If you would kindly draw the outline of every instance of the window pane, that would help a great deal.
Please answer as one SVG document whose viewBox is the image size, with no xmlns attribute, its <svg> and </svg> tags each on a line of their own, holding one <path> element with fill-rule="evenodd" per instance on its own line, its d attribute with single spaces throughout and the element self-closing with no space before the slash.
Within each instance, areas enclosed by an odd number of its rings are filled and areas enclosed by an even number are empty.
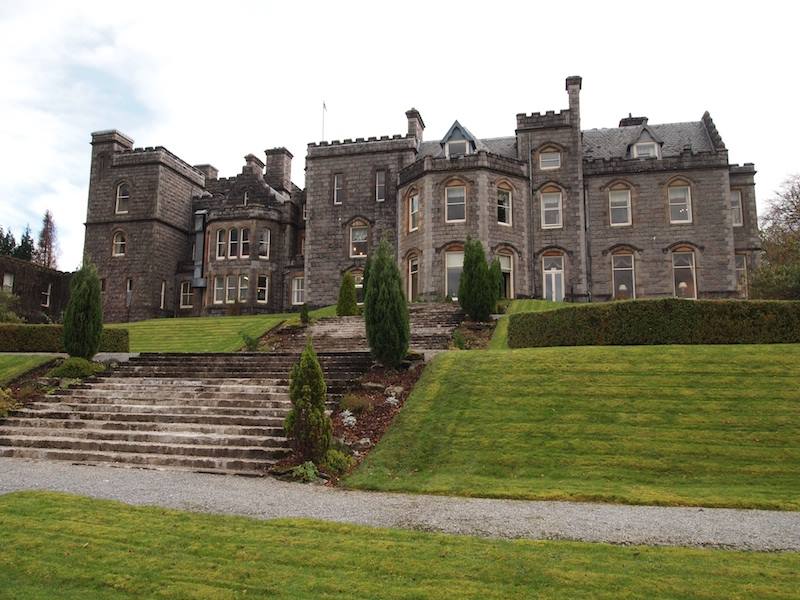
<svg viewBox="0 0 800 600">
<path fill-rule="evenodd" d="M 563 256 L 545 256 L 543 259 L 543 266 L 544 270 L 563 270 Z"/>
<path fill-rule="evenodd" d="M 446 252 L 446 261 L 447 267 L 457 267 L 459 268 L 463 266 L 463 262 L 464 256 L 463 252 Z"/>
<path fill-rule="evenodd" d="M 239 275 L 239 294 L 238 298 L 240 302 L 246 302 L 249 289 L 249 277 L 246 275 Z"/>
<path fill-rule="evenodd" d="M 465 220 L 465 188 L 461 187 L 446 188 L 447 207 L 446 212 L 446 220 L 451 221 Z"/>
<path fill-rule="evenodd" d="M 512 267 L 512 260 L 511 256 L 505 255 L 499 255 L 498 258 L 500 265 L 501 271 L 511 271 Z"/>
<path fill-rule="evenodd" d="M 743 214 L 741 198 L 741 191 L 735 190 L 731 192 L 731 207 L 733 218 L 733 226 L 741 226 L 743 223 Z"/>
<path fill-rule="evenodd" d="M 226 257 L 226 249 L 225 230 L 217 230 L 217 238 L 216 255 L 217 259 Z"/>
<path fill-rule="evenodd" d="M 261 231 L 259 238 L 259 256 L 265 258 L 269 256 L 270 235 L 270 229 L 266 229 Z"/>
<path fill-rule="evenodd" d="M 366 256 L 367 250 L 368 227 L 356 226 L 351 228 L 351 256 Z"/>
<path fill-rule="evenodd" d="M 540 154 L 540 168 L 545 169 L 551 169 L 560 167 L 561 161 L 561 156 L 560 152 L 544 152 Z"/>
<path fill-rule="evenodd" d="M 265 303 L 267 299 L 268 277 L 265 275 L 259 275 L 257 281 L 257 291 L 256 298 L 257 302 Z"/>
<path fill-rule="evenodd" d="M 629 269 L 633 267 L 633 255 L 615 255 L 612 257 L 614 269 Z"/>
<path fill-rule="evenodd" d="M 355 242 L 365 242 L 367 239 L 368 231 L 368 227 L 352 227 L 351 231 L 352 233 L 352 240 Z"/>
<path fill-rule="evenodd" d="M 216 276 L 214 282 L 214 303 L 222 303 L 224 299 L 224 284 L 222 276 Z"/>
<path fill-rule="evenodd" d="M 448 151 L 451 156 L 455 155 L 466 154 L 467 150 L 467 145 L 466 141 L 459 141 L 455 142 L 448 142 Z"/>
<path fill-rule="evenodd" d="M 446 255 L 446 295 L 454 298 L 457 297 L 461 274 L 463 269 L 463 262 L 464 256 L 463 252 L 448 252 Z"/>
<path fill-rule="evenodd" d="M 692 253 L 684 252 L 678 253 L 673 253 L 673 265 L 676 267 L 691 267 L 693 264 L 693 257 Z"/>
<path fill-rule="evenodd" d="M 505 190 L 498 190 L 497 199 L 497 219 L 499 223 L 509 224 L 510 222 L 511 195 L 509 191 Z"/>
<path fill-rule="evenodd" d="M 249 257 L 249 229 L 245 228 L 241 230 L 241 256 L 245 257 Z"/>
</svg>

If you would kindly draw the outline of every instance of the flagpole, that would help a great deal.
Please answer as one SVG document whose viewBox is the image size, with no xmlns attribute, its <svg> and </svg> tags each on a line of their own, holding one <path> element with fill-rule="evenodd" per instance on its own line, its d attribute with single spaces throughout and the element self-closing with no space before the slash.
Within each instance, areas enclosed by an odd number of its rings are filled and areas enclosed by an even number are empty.
<svg viewBox="0 0 800 600">
<path fill-rule="evenodd" d="M 325 121 L 326 105 L 324 100 L 323 99 L 322 108 L 322 141 L 325 141 Z"/>
</svg>

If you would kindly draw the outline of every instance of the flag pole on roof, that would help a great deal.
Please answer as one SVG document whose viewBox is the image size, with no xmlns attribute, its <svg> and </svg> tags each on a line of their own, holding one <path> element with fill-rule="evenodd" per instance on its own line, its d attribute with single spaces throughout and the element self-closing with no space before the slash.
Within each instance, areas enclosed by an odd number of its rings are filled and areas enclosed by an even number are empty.
<svg viewBox="0 0 800 600">
<path fill-rule="evenodd" d="M 325 101 L 323 99 L 322 106 L 322 133 L 321 140 L 325 142 L 325 114 L 327 111 L 327 109 Z"/>
</svg>

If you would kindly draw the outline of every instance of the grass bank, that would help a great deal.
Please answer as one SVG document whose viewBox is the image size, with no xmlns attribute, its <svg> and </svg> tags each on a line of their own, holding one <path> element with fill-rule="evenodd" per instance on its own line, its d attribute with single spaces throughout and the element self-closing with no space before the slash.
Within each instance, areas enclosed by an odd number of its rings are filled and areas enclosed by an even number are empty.
<svg viewBox="0 0 800 600">
<path fill-rule="evenodd" d="M 529 299 L 525 300 L 515 300 L 510 303 L 507 311 L 498 321 L 493 335 L 489 345 L 489 350 L 495 350 L 508 349 L 508 334 L 509 316 L 513 314 L 527 312 L 539 312 L 553 310 L 563 307 L 565 303 L 559 303 L 542 300 Z"/>
<path fill-rule="evenodd" d="M 53 360 L 56 357 L 52 355 L 28 355 L 6 354 L 0 354 L 0 386 L 4 386 L 25 373 Z"/>
</svg>

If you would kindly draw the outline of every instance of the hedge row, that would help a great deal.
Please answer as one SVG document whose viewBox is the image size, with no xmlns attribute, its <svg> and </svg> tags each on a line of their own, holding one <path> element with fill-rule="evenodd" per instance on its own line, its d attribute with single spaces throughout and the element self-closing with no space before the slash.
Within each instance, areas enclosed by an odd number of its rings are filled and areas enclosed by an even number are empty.
<svg viewBox="0 0 800 600">
<path fill-rule="evenodd" d="M 796 343 L 800 342 L 800 302 L 723 300 L 719 301 L 701 300 L 659 299 L 577 305 L 547 312 L 514 314 L 510 316 L 508 342 L 510 348 L 554 346 L 676 344 Z"/>
<path fill-rule="evenodd" d="M 63 335 L 63 325 L 7 324 L 0 324 L 0 352 L 64 352 Z M 129 334 L 127 329 L 104 329 L 101 336 L 99 352 L 129 352 Z"/>
</svg>

